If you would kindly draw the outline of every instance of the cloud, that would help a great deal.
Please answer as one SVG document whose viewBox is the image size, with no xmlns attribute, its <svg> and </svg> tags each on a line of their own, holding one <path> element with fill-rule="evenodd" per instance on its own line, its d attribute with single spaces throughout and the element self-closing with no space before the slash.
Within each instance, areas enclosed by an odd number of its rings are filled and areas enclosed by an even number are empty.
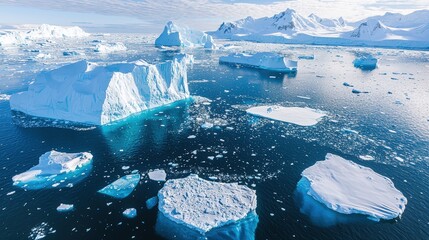
<svg viewBox="0 0 429 240">
<path fill-rule="evenodd" d="M 265 0 L 258 1 L 254 0 L 140 0 L 64 0 L 60 1 L 42 0 L 23 1 L 21 0 L 1 0 L 0 4 L 11 6 L 21 6 L 52 10 L 69 12 L 92 13 L 102 15 L 124 16 L 135 18 L 159 29 L 169 20 L 173 20 L 179 23 L 187 25 L 191 27 L 203 30 L 212 30 L 218 27 L 222 21 L 231 21 L 250 16 L 257 18 L 265 16 L 271 16 L 287 8 L 292 8 L 305 15 L 315 13 L 323 17 L 338 17 L 342 16 L 347 19 L 358 20 L 374 14 L 382 14 L 387 11 L 401 12 L 405 13 L 416 9 L 429 8 L 429 2 L 426 0 L 410 0 L 406 1 L 384 0 L 372 0 L 362 1 L 352 0 L 348 1 L 316 0 L 285 1 Z"/>
</svg>

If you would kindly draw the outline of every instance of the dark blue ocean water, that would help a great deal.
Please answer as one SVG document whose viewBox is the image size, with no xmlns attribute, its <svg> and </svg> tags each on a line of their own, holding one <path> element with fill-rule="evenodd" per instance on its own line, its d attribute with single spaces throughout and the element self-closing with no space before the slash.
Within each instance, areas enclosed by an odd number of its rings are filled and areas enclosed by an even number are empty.
<svg viewBox="0 0 429 240">
<path fill-rule="evenodd" d="M 256 239 L 429 239 L 429 108 L 429 52 L 384 49 L 320 47 L 245 43 L 234 43 L 238 48 L 213 52 L 188 50 L 197 59 L 189 73 L 189 88 L 193 96 L 202 96 L 213 101 L 208 105 L 193 101 L 182 101 L 166 107 L 139 114 L 111 125 L 83 130 L 63 129 L 61 124 L 12 116 L 8 101 L 0 101 L 0 239 L 35 239 L 31 229 L 45 223 L 42 227 L 47 234 L 45 239 L 161 239 L 155 229 L 157 209 L 147 210 L 144 201 L 156 195 L 162 184 L 148 179 L 146 174 L 134 192 L 122 201 L 96 193 L 99 189 L 135 169 L 145 174 L 151 169 L 165 169 L 168 179 L 183 177 L 195 172 L 204 178 L 217 177 L 219 181 L 241 183 L 255 189 L 258 197 Z M 401 220 L 387 222 L 362 222 L 325 227 L 319 227 L 302 214 L 294 199 L 294 192 L 302 171 L 325 157 L 326 153 L 333 153 L 354 161 L 392 179 L 395 185 L 409 200 Z M 67 152 L 90 151 L 94 156 L 94 164 L 89 176 L 71 188 L 66 188 L 25 191 L 12 185 L 11 178 L 37 164 L 39 156 L 52 149 Z M 56 50 L 51 50 L 54 57 L 43 61 L 27 60 L 32 57 L 24 54 L 18 57 L 4 50 L 0 54 L 4 60 L 0 72 L 0 93 L 10 94 L 24 89 L 38 71 L 84 57 L 64 58 L 59 55 L 61 46 L 56 46 Z M 300 60 L 298 73 L 288 75 L 218 64 L 218 57 L 230 51 L 272 51 L 281 52 L 295 58 L 302 54 L 315 54 L 315 60 Z M 243 110 L 257 104 L 274 104 L 315 108 L 328 112 L 328 117 L 314 127 L 302 127 L 248 116 Z M 125 42 L 130 51 L 106 57 L 88 53 L 85 57 L 96 61 L 112 61 L 143 58 L 152 61 L 171 59 L 177 52 L 157 49 L 148 44 L 140 44 L 136 41 Z M 354 68 L 352 62 L 356 54 L 362 52 L 370 52 L 379 58 L 379 67 L 371 72 Z M 75 211 L 67 213 L 58 213 L 55 208 L 61 203 L 74 203 Z M 132 206 L 139 212 L 135 219 L 126 219 L 121 213 Z M 369 94 L 352 94 L 352 88 L 342 86 L 344 81 Z M 205 130 L 199 126 L 206 121 L 218 122 L 217 127 Z M 362 161 L 359 155 L 373 155 L 376 161 Z M 85 51 L 86 44 L 82 43 L 76 49 Z M 222 153 L 222 158 L 208 159 Z M 122 170 L 122 166 L 130 166 L 129 170 Z M 188 135 L 196 135 L 195 139 L 189 139 Z"/>
</svg>

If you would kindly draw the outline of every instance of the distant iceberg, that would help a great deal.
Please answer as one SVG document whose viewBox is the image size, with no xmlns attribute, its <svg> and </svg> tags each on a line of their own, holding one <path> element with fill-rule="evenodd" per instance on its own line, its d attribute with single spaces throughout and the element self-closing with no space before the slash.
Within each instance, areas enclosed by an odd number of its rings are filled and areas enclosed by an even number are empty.
<svg viewBox="0 0 429 240">
<path fill-rule="evenodd" d="M 372 70 L 376 68 L 377 66 L 377 59 L 372 56 L 373 55 L 367 54 L 365 54 L 361 56 L 356 58 L 353 62 L 354 66 L 363 70 Z"/>
<path fill-rule="evenodd" d="M 273 71 L 284 72 L 297 72 L 297 61 L 289 60 L 283 56 L 275 53 L 262 52 L 260 53 L 253 54 L 237 53 L 233 53 L 227 56 L 223 56 L 219 58 L 219 62 L 224 63 L 233 64 L 237 64 L 245 66 L 251 67 Z"/>
<path fill-rule="evenodd" d="M 292 107 L 287 107 L 277 106 L 259 106 L 250 108 L 245 111 L 248 113 L 257 116 L 279 121 L 286 122 L 302 126 L 311 126 L 315 125 L 325 117 L 326 113 L 319 110 L 314 109 L 310 108 Z"/>
<path fill-rule="evenodd" d="M 125 175 L 117 180 L 98 191 L 99 193 L 107 195 L 115 198 L 122 199 L 127 197 L 135 188 L 139 182 L 140 180 L 140 175 L 139 173 L 135 173 L 133 174 Z"/>
<path fill-rule="evenodd" d="M 159 37 L 155 41 L 155 46 L 159 47 L 163 46 L 192 47 L 203 47 L 209 49 L 216 49 L 216 46 L 214 42 L 212 37 L 203 32 L 195 30 L 190 29 L 186 27 L 181 27 L 177 25 L 171 21 L 166 24 L 163 31 Z"/>
<path fill-rule="evenodd" d="M 1 33 L 0 31 L 0 46 L 9 45 L 13 45 L 26 44 L 30 43 L 35 40 L 47 40 L 56 39 L 77 38 L 81 38 L 90 36 L 90 35 L 77 26 L 70 27 L 47 25 L 49 24 L 43 24 L 38 27 L 30 30 L 21 30 L 19 29 L 15 30 L 11 30 Z"/>
<path fill-rule="evenodd" d="M 168 180 L 158 194 L 159 203 L 158 208 L 160 212 L 159 216 L 178 224 L 176 228 L 192 230 L 199 234 L 204 235 L 213 230 L 231 224 L 238 222 L 253 214 L 256 208 L 256 196 L 255 191 L 245 186 L 239 185 L 236 183 L 223 183 L 208 181 L 200 178 L 196 175 L 192 175 L 181 179 Z M 173 231 L 174 229 L 157 226 L 157 230 L 161 233 L 164 231 Z M 160 221 L 162 226 L 166 221 Z M 189 228 L 182 228 L 186 226 Z"/>
<path fill-rule="evenodd" d="M 133 114 L 180 100 L 188 98 L 189 94 L 187 76 L 187 66 L 193 59 L 191 55 L 179 55 L 172 60 L 157 64 L 149 64 L 141 60 L 135 62 L 114 64 L 103 66 L 85 61 L 81 61 L 50 71 L 43 72 L 38 75 L 34 83 L 29 86 L 28 91 L 12 95 L 10 99 L 11 110 L 22 112 L 28 115 L 56 119 L 66 120 L 78 123 L 101 125 L 125 118 Z"/>
<path fill-rule="evenodd" d="M 301 212 L 307 214 L 315 224 L 326 226 L 330 226 L 339 223 L 345 223 L 364 218 L 375 221 L 395 219 L 401 216 L 405 209 L 407 200 L 401 192 L 395 188 L 393 182 L 388 178 L 376 173 L 371 169 L 357 164 L 332 154 L 326 154 L 326 161 L 320 161 L 303 171 L 301 180 L 297 184 L 297 192 Z"/>
<path fill-rule="evenodd" d="M 40 156 L 39 160 L 39 164 L 22 173 L 16 175 L 12 178 L 13 184 L 19 187 L 27 189 L 37 189 L 55 187 L 63 187 L 81 180 L 92 168 L 92 154 L 87 152 L 77 153 L 63 153 L 52 150 Z"/>
</svg>

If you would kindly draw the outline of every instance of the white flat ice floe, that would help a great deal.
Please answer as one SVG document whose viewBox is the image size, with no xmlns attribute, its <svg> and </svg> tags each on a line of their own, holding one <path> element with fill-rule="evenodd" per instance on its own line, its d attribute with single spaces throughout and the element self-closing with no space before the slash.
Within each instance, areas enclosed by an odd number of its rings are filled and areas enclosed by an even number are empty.
<svg viewBox="0 0 429 240">
<path fill-rule="evenodd" d="M 56 187 L 63 184 L 64 186 L 80 179 L 87 172 L 91 170 L 93 155 L 87 152 L 75 153 L 63 153 L 52 150 L 44 154 L 39 157 L 39 164 L 22 173 L 15 175 L 12 179 L 14 183 L 13 184 L 23 188 L 34 189 L 38 189 L 48 187 Z"/>
<path fill-rule="evenodd" d="M 301 173 L 302 177 L 297 186 L 297 190 L 306 197 L 310 197 L 330 209 L 338 213 L 347 215 L 354 214 L 364 215 L 371 220 L 378 221 L 381 219 L 387 220 L 401 217 L 407 203 L 407 200 L 401 192 L 395 188 L 393 183 L 390 179 L 375 172 L 371 169 L 357 164 L 353 162 L 332 154 L 326 154 L 326 160 L 317 162 L 312 166 L 306 169 Z"/>
<path fill-rule="evenodd" d="M 140 180 L 140 174 L 138 173 L 134 173 L 132 174 L 126 175 L 122 177 L 98 191 L 99 193 L 107 195 L 115 198 L 122 199 L 127 197 L 135 188 L 139 182 Z"/>
<path fill-rule="evenodd" d="M 275 53 L 261 52 L 259 53 L 253 54 L 237 53 L 233 53 L 227 56 L 223 56 L 219 58 L 219 62 L 223 63 L 232 64 L 237 64 L 245 66 L 268 70 L 272 71 L 285 72 L 297 72 L 297 61 L 289 60 L 283 56 Z"/>
<path fill-rule="evenodd" d="M 135 62 L 114 64 L 105 66 L 98 66 L 97 64 L 85 61 L 81 61 L 39 74 L 33 84 L 30 85 L 27 91 L 12 95 L 10 99 L 10 105 L 12 110 L 23 112 L 29 115 L 54 119 L 58 119 L 87 124 L 101 125 L 125 118 L 136 113 L 184 99 L 189 97 L 187 74 L 187 65 L 194 59 L 189 55 L 178 55 L 174 60 L 156 64 L 149 64 L 141 60 Z"/>
<path fill-rule="evenodd" d="M 157 170 L 149 171 L 148 173 L 149 179 L 156 181 L 166 181 L 166 172 L 163 170 L 155 169 Z"/>
<path fill-rule="evenodd" d="M 74 205 L 72 204 L 65 204 L 61 203 L 57 208 L 57 211 L 60 212 L 66 212 L 73 211 L 74 209 Z"/>
<path fill-rule="evenodd" d="M 274 106 L 259 106 L 250 108 L 245 111 L 248 113 L 257 116 L 279 121 L 286 122 L 302 126 L 311 126 L 315 125 L 325 117 L 326 113 L 319 110 L 314 109 L 310 108 L 294 107 L 286 107 L 278 106 L 272 105 Z"/>
<path fill-rule="evenodd" d="M 127 50 L 126 46 L 123 43 L 119 42 L 117 43 L 107 43 L 105 44 L 101 43 L 97 44 L 94 51 L 97 52 L 105 54 L 116 52 L 120 52 L 125 51 Z"/>
<path fill-rule="evenodd" d="M 168 180 L 158 194 L 159 203 L 158 208 L 160 212 L 167 218 L 181 225 L 184 225 L 203 234 L 211 230 L 243 219 L 255 210 L 257 201 L 255 191 L 245 186 L 239 185 L 236 183 L 223 183 L 208 181 L 200 178 L 196 175 L 192 175 L 181 179 Z"/>
<path fill-rule="evenodd" d="M 171 21 L 169 21 L 164 28 L 164 29 L 160 36 L 156 40 L 154 45 L 158 47 L 165 46 L 173 47 L 171 46 L 184 47 L 203 47 L 209 49 L 216 49 L 216 46 L 212 37 L 203 32 L 195 30 L 190 29 L 186 27 L 181 27 L 175 24 Z"/>
</svg>

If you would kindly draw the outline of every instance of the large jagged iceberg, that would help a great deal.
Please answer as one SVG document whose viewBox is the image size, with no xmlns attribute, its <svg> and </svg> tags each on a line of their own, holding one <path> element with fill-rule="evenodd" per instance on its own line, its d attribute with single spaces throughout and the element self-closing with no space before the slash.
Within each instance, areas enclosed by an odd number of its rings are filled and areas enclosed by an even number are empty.
<svg viewBox="0 0 429 240">
<path fill-rule="evenodd" d="M 87 61 L 80 61 L 51 71 L 43 72 L 38 75 L 34 83 L 30 85 L 28 91 L 12 95 L 10 101 L 11 110 L 23 112 L 29 115 L 54 119 L 58 119 L 87 124 L 101 125 L 125 118 L 135 113 L 181 100 L 189 97 L 187 74 L 187 64 L 191 62 L 193 58 L 189 55 L 179 55 L 172 60 L 157 64 L 149 64 L 141 60 L 135 62 L 114 64 L 105 66 L 101 66 Z"/>
<path fill-rule="evenodd" d="M 80 28 L 76 26 L 69 27 L 49 25 L 47 24 L 43 24 L 38 27 L 30 30 L 12 30 L 0 33 L 0 45 L 4 45 L 27 44 L 36 40 L 66 39 L 67 38 L 79 38 L 88 37 L 90 34 L 87 33 Z"/>
<path fill-rule="evenodd" d="M 210 231 L 226 225 L 235 223 L 254 213 L 257 201 L 255 191 L 245 186 L 239 185 L 236 183 L 223 183 L 208 181 L 200 178 L 196 175 L 192 175 L 181 179 L 168 180 L 163 187 L 158 193 L 159 203 L 158 208 L 162 216 L 180 225 L 185 226 L 201 234 L 205 234 Z"/>
<path fill-rule="evenodd" d="M 101 189 L 98 192 L 115 198 L 122 199 L 128 196 L 135 188 L 139 182 L 140 180 L 140 175 L 139 173 L 136 173 L 132 174 L 126 175 L 122 177 Z"/>
<path fill-rule="evenodd" d="M 237 53 L 233 53 L 227 56 L 223 56 L 219 58 L 220 63 L 235 64 L 251 67 L 273 71 L 284 72 L 297 72 L 297 61 L 290 60 L 281 55 L 275 53 L 263 52 L 253 54 Z"/>
<path fill-rule="evenodd" d="M 192 47 L 202 47 L 210 49 L 215 49 L 216 47 L 212 37 L 203 32 L 195 30 L 190 29 L 186 27 L 181 27 L 175 24 L 171 21 L 169 21 L 164 28 L 163 32 L 161 34 L 155 41 L 155 46 L 159 47 L 164 46 Z"/>
<path fill-rule="evenodd" d="M 40 156 L 39 160 L 39 164 L 22 173 L 15 175 L 12 179 L 14 185 L 27 189 L 39 189 L 49 187 L 55 187 L 70 186 L 85 177 L 92 167 L 92 154 L 87 152 L 75 153 L 65 153 L 52 150 Z"/>
<path fill-rule="evenodd" d="M 330 154 L 326 154 L 326 161 L 320 161 L 303 171 L 301 180 L 297 183 L 297 193 L 300 198 L 300 208 L 302 212 L 310 216 L 313 222 L 327 226 L 333 225 L 338 223 L 351 221 L 351 218 L 357 218 L 365 216 L 369 219 L 374 221 L 395 219 L 401 216 L 405 209 L 407 200 L 401 192 L 395 188 L 393 183 L 390 179 L 375 172 L 371 169 L 360 165 L 336 155 Z"/>
<path fill-rule="evenodd" d="M 279 121 L 286 122 L 302 126 L 311 126 L 315 125 L 325 117 L 326 113 L 322 111 L 315 109 L 310 108 L 294 107 L 285 107 L 273 105 L 274 106 L 260 106 L 252 107 L 246 110 L 247 113 L 257 116 Z"/>
</svg>

